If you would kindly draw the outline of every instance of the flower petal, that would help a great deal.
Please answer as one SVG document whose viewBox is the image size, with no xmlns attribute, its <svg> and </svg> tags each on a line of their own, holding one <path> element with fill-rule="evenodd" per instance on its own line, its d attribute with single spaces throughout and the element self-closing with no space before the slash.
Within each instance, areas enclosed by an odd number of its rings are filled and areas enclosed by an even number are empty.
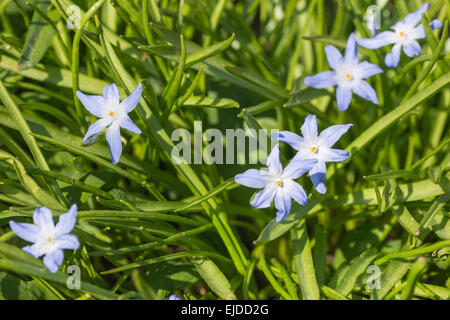
<svg viewBox="0 0 450 320">
<path fill-rule="evenodd" d="M 272 178 L 270 177 L 272 177 L 268 171 L 252 169 L 250 169 L 242 173 L 235 176 L 235 182 L 244 186 L 252 188 L 264 188 L 269 182 Z"/>
<path fill-rule="evenodd" d="M 45 247 L 41 245 L 38 245 L 34 244 L 32 245 L 26 246 L 21 249 L 36 258 L 38 258 L 45 254 Z"/>
<path fill-rule="evenodd" d="M 277 144 L 273 149 L 269 155 L 266 163 L 268 168 L 271 175 L 276 177 L 282 174 L 282 165 L 280 160 L 280 156 L 279 145 Z"/>
<path fill-rule="evenodd" d="M 50 252 L 45 255 L 43 261 L 51 273 L 53 273 L 57 272 L 64 259 L 64 255 L 62 250 L 55 250 Z"/>
<path fill-rule="evenodd" d="M 89 127 L 83 139 L 83 143 L 85 143 L 93 136 L 98 134 L 106 127 L 112 122 L 111 117 L 106 117 L 108 118 L 103 118 L 98 120 Z"/>
<path fill-rule="evenodd" d="M 346 47 L 344 60 L 346 64 L 352 64 L 352 65 L 356 64 L 360 61 L 359 60 L 357 52 L 356 38 L 354 33 L 351 33 L 351 34 L 348 39 Z"/>
<path fill-rule="evenodd" d="M 125 113 L 129 113 L 130 112 L 136 107 L 139 102 L 141 98 L 142 92 L 142 86 L 143 85 L 139 84 L 130 96 L 129 95 L 126 99 L 122 101 L 120 105 L 122 109 Z"/>
<path fill-rule="evenodd" d="M 372 38 L 368 38 L 360 39 L 358 42 L 359 45 L 366 48 L 371 49 L 377 49 L 387 45 L 393 44 L 397 42 L 397 37 L 395 33 L 391 31 L 385 31 Z"/>
<path fill-rule="evenodd" d="M 36 209 L 33 215 L 33 220 L 34 222 L 42 232 L 46 234 L 49 233 L 53 232 L 54 228 L 54 222 L 52 216 L 51 210 L 46 207 L 43 207 Z"/>
<path fill-rule="evenodd" d="M 276 214 L 276 221 L 279 222 L 283 221 L 289 214 L 291 209 L 291 196 L 289 191 L 285 188 L 277 188 L 277 191 L 275 197 L 275 207 L 276 207 L 278 211 Z"/>
<path fill-rule="evenodd" d="M 407 44 L 403 45 L 403 50 L 406 55 L 411 58 L 417 55 L 418 56 L 420 56 L 421 52 L 421 48 L 418 42 L 416 41 L 412 41 Z"/>
<path fill-rule="evenodd" d="M 360 97 L 370 101 L 375 104 L 379 104 L 375 90 L 365 81 L 364 80 L 360 80 L 353 83 L 352 87 L 352 91 Z"/>
<path fill-rule="evenodd" d="M 304 84 L 317 89 L 322 89 L 337 85 L 336 77 L 336 73 L 333 71 L 324 71 L 313 76 L 309 76 L 304 79 Z"/>
<path fill-rule="evenodd" d="M 58 237 L 64 234 L 66 234 L 73 230 L 74 227 L 76 223 L 77 211 L 77 205 L 75 204 L 73 205 L 72 205 L 67 213 L 60 215 L 59 220 L 55 228 L 55 237 Z"/>
<path fill-rule="evenodd" d="M 418 10 L 414 12 L 407 15 L 402 21 L 406 24 L 414 27 L 415 26 L 420 22 L 422 18 L 422 14 L 426 12 L 428 10 L 429 4 L 430 3 L 424 3 Z"/>
<path fill-rule="evenodd" d="M 326 47 L 325 46 L 325 51 L 327 58 L 329 66 L 333 69 L 336 69 L 342 62 L 342 55 L 337 48 L 331 45 L 330 45 Z"/>
<path fill-rule="evenodd" d="M 304 123 L 301 128 L 301 131 L 303 136 L 306 141 L 308 141 L 316 139 L 318 135 L 317 124 L 316 115 L 308 115 L 305 119 Z"/>
<path fill-rule="evenodd" d="M 301 146 L 301 143 L 304 141 L 302 137 L 296 134 L 289 131 L 282 131 L 280 132 L 274 133 L 271 135 L 271 139 L 277 140 L 288 144 L 293 148 L 297 150 L 299 150 Z"/>
<path fill-rule="evenodd" d="M 121 120 L 120 124 L 120 128 L 121 127 L 132 132 L 136 134 L 141 134 L 142 132 L 131 119 L 127 116 L 126 116 Z"/>
<path fill-rule="evenodd" d="M 383 73 L 383 70 L 378 66 L 374 64 L 365 61 L 358 64 L 355 76 L 357 75 L 359 78 L 363 79 L 371 77 L 377 74 Z"/>
<path fill-rule="evenodd" d="M 282 177 L 284 179 L 296 179 L 298 178 L 305 173 L 311 170 L 317 162 L 317 159 L 302 159 L 298 156 L 299 154 L 296 155 L 288 164 L 285 168 L 283 172 Z"/>
<path fill-rule="evenodd" d="M 287 180 L 286 182 L 285 180 L 286 185 L 285 189 L 289 190 L 290 197 L 292 198 L 298 203 L 303 206 L 307 204 L 308 199 L 306 194 L 302 186 L 296 182 L 291 180 Z"/>
<path fill-rule="evenodd" d="M 118 105 L 120 101 L 120 94 L 118 88 L 116 84 L 109 84 L 111 85 L 106 85 L 103 90 L 103 95 L 109 106 L 117 104 Z"/>
<path fill-rule="evenodd" d="M 9 223 L 10 227 L 15 234 L 19 237 L 27 241 L 32 242 L 37 242 L 40 232 L 39 228 L 36 225 L 27 223 L 18 223 L 14 221 L 10 221 Z"/>
<path fill-rule="evenodd" d="M 325 162 L 338 162 L 345 161 L 347 160 L 349 156 L 349 152 L 344 150 L 329 148 L 323 148 L 321 151 L 321 160 Z"/>
<path fill-rule="evenodd" d="M 353 126 L 353 124 L 347 124 L 343 125 L 335 125 L 331 126 L 324 130 L 320 133 L 319 137 L 321 144 L 322 144 L 328 147 L 332 147 L 341 137 L 341 136 L 347 132 L 349 128 Z"/>
<path fill-rule="evenodd" d="M 110 125 L 106 132 L 106 140 L 107 140 L 111 156 L 112 162 L 113 164 L 117 164 L 120 158 L 122 151 L 122 144 L 119 125 L 115 124 Z"/>
<path fill-rule="evenodd" d="M 351 102 L 352 98 L 352 92 L 350 87 L 348 87 L 338 86 L 336 92 L 336 97 L 339 111 L 343 111 L 347 110 Z"/>
<path fill-rule="evenodd" d="M 401 49 L 401 44 L 395 44 L 392 49 L 392 51 L 385 56 L 385 62 L 386 66 L 393 68 L 397 67 L 400 59 Z"/>
<path fill-rule="evenodd" d="M 56 239 L 56 244 L 58 249 L 65 249 L 76 250 L 78 249 L 80 245 L 78 239 L 75 235 L 71 234 L 64 234 Z"/>
<path fill-rule="evenodd" d="M 92 114 L 100 118 L 104 117 L 105 113 L 107 112 L 106 107 L 107 103 L 104 97 L 95 95 L 86 95 L 79 91 L 77 91 L 76 95 L 82 103 L 85 108 Z"/>
<path fill-rule="evenodd" d="M 326 177 L 326 165 L 324 161 L 320 161 L 309 171 L 310 178 L 315 188 L 319 193 L 324 194 L 326 193 L 326 188 L 323 182 L 325 182 L 324 181 Z"/>
<path fill-rule="evenodd" d="M 255 195 L 250 203 L 253 207 L 258 208 L 266 208 L 270 207 L 274 197 L 277 190 L 275 184 L 268 184 L 263 190 L 259 192 Z"/>
</svg>

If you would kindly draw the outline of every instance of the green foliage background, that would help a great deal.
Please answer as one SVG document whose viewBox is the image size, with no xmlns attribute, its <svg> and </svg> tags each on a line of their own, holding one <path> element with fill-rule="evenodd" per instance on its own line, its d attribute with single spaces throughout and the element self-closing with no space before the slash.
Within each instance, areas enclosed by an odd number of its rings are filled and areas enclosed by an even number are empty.
<svg viewBox="0 0 450 320">
<path fill-rule="evenodd" d="M 348 35 L 355 31 L 358 37 L 369 37 L 363 15 L 370 1 L 342 0 L 182 0 L 38 1 L 3 0 L 0 4 L 0 299 L 166 299 L 172 292 L 189 299 L 449 299 L 450 224 L 448 212 L 450 155 L 448 145 L 450 90 L 448 23 L 438 32 L 427 28 L 421 57 L 402 59 L 398 68 L 386 70 L 383 61 L 388 49 L 372 50 L 358 49 L 361 57 L 384 68 L 386 73 L 371 78 L 381 104 L 377 106 L 355 97 L 348 111 L 338 112 L 333 90 L 314 90 L 303 85 L 303 77 L 329 69 L 323 49 L 329 43 L 343 50 Z M 355 125 L 339 142 L 339 148 L 352 152 L 348 162 L 327 167 L 327 196 L 317 195 L 306 176 L 300 181 L 311 196 L 308 206 L 294 206 L 291 215 L 282 223 L 275 223 L 275 209 L 257 210 L 248 205 L 253 191 L 234 184 L 234 175 L 254 166 L 174 164 L 169 157 L 174 144 L 169 137 L 176 127 L 193 131 L 194 120 L 201 120 L 204 128 L 232 129 L 246 127 L 298 131 L 305 117 L 316 113 L 320 131 L 332 124 L 351 123 Z M 73 95 L 77 90 L 100 95 L 105 84 L 118 83 L 123 98 L 131 93 L 140 81 L 144 86 L 143 100 L 131 115 L 144 133 L 138 136 L 123 130 L 124 152 L 117 166 L 112 165 L 104 136 L 88 147 L 80 143 L 90 123 L 95 120 Z M 65 253 L 65 261 L 59 272 L 51 275 L 42 263 L 19 249 L 26 244 L 9 230 L 9 220 L 30 222 L 34 209 L 45 205 L 60 215 L 73 203 L 79 204 L 78 223 L 74 231 L 82 245 L 78 251 Z M 384 29 L 419 7 L 423 1 L 379 1 Z M 450 18 L 449 1 L 436 0 L 423 18 L 424 25 L 435 18 L 446 21 Z M 66 285 L 69 275 L 65 271 L 70 264 L 81 267 L 81 289 L 69 290 Z M 381 268 L 380 289 L 370 290 L 366 284 L 372 264 Z M 76 4 L 81 10 L 81 30 L 66 28 L 74 13 L 67 8 Z M 293 151 L 283 145 L 284 161 L 293 157 Z"/>
</svg>

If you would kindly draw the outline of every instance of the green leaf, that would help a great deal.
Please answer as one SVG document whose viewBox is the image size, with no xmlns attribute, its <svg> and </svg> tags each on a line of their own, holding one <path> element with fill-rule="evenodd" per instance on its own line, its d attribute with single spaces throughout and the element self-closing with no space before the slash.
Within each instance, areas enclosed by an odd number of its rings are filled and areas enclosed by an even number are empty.
<svg viewBox="0 0 450 320">
<path fill-rule="evenodd" d="M 18 64 L 19 70 L 24 70 L 35 66 L 43 57 L 54 36 L 54 30 L 48 23 L 38 12 L 34 12 L 31 23 L 31 26 L 27 34 L 23 51 Z M 58 16 L 57 11 L 54 10 L 50 11 L 47 9 L 51 6 L 51 2 L 47 0 L 37 2 L 38 7 L 49 14 L 49 18 L 53 20 Z"/>
<path fill-rule="evenodd" d="M 215 293 L 221 298 L 225 300 L 235 300 L 237 299 L 231 289 L 231 286 L 228 280 L 222 272 L 216 265 L 213 261 L 207 258 L 201 258 L 203 259 L 196 258 L 192 258 L 191 261 L 195 266 L 198 272 L 203 279 L 214 293 Z"/>
<path fill-rule="evenodd" d="M 184 107 L 197 107 L 220 108 L 239 108 L 239 103 L 231 99 L 225 98 L 215 98 L 203 96 L 190 96 L 183 104 Z"/>
<path fill-rule="evenodd" d="M 57 298 L 37 284 L 35 280 L 25 281 L 11 274 L 3 272 L 0 272 L 0 300 L 54 300 Z"/>
</svg>

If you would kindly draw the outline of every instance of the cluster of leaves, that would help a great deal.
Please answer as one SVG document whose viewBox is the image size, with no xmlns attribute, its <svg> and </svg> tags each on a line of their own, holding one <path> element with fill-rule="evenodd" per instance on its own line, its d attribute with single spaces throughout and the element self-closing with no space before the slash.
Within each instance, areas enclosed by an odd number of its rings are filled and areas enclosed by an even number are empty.
<svg viewBox="0 0 450 320">
<path fill-rule="evenodd" d="M 358 36 L 370 37 L 363 15 L 370 1 L 342 0 L 241 0 L 124 0 L 38 1 L 6 0 L 0 3 L 0 299 L 166 299 L 172 292 L 189 299 L 399 299 L 450 299 L 450 284 L 448 280 L 450 229 L 448 211 L 450 154 L 448 153 L 449 57 L 445 49 L 449 25 L 434 33 L 428 28 L 422 55 L 371 79 L 381 105 L 377 106 L 357 98 L 345 113 L 338 111 L 331 91 L 303 87 L 304 77 L 327 69 L 324 45 L 331 44 L 343 48 L 348 34 L 356 29 Z M 175 164 L 170 157 L 174 143 L 169 137 L 176 127 L 194 131 L 194 120 L 201 120 L 204 128 L 274 128 L 296 132 L 307 114 L 317 114 L 320 128 L 339 123 L 354 123 L 354 127 L 339 143 L 352 154 L 348 162 L 328 168 L 327 195 L 318 195 L 309 184 L 310 201 L 306 207 L 294 206 L 291 215 L 282 223 L 275 222 L 273 209 L 256 210 L 248 205 L 249 192 L 233 183 L 233 176 L 244 169 L 241 165 L 201 165 Z M 90 146 L 82 145 L 82 138 L 92 120 L 75 96 L 76 90 L 99 95 L 106 84 L 117 83 L 124 98 L 141 82 L 144 87 L 143 100 L 130 115 L 144 133 L 124 136 L 124 152 L 117 166 L 113 165 L 103 136 Z M 78 223 L 74 231 L 82 247 L 67 257 L 60 271 L 52 275 L 43 264 L 20 249 L 25 244 L 7 227 L 10 220 L 29 222 L 35 208 L 46 206 L 59 215 L 75 202 L 79 206 Z M 383 1 L 383 26 L 390 25 L 420 5 L 422 1 L 406 1 Z M 449 2 L 438 0 L 431 2 L 428 18 L 450 19 Z M 70 275 L 65 272 L 71 264 L 81 269 L 81 288 L 72 290 L 66 285 Z M 381 268 L 380 288 L 372 290 L 366 285 L 371 264 Z M 372 62 L 382 66 L 383 51 L 360 50 Z M 68 22 L 77 23 L 73 5 L 80 9 L 79 29 L 67 29 Z"/>
</svg>

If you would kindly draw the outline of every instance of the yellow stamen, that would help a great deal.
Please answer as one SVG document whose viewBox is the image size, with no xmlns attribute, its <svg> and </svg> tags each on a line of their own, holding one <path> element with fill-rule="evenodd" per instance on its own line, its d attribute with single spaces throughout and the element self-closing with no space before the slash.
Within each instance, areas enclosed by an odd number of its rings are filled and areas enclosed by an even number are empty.
<svg viewBox="0 0 450 320">
<path fill-rule="evenodd" d="M 51 237 L 47 237 L 47 242 L 52 242 L 52 238 Z"/>
<path fill-rule="evenodd" d="M 401 37 L 404 37 L 405 35 L 405 33 L 403 32 L 401 32 L 399 33 Z"/>
<path fill-rule="evenodd" d="M 282 180 L 280 179 L 276 179 L 278 180 L 275 180 L 276 185 L 280 187 L 281 187 L 282 183 Z"/>
<path fill-rule="evenodd" d="M 107 114 L 112 117 L 116 114 L 112 111 L 111 111 Z"/>
<path fill-rule="evenodd" d="M 318 151 L 317 150 L 317 147 L 311 147 L 311 151 L 314 152 Z"/>
<path fill-rule="evenodd" d="M 345 78 L 349 80 L 352 79 L 352 75 L 349 73 L 347 73 L 345 77 Z"/>
</svg>

